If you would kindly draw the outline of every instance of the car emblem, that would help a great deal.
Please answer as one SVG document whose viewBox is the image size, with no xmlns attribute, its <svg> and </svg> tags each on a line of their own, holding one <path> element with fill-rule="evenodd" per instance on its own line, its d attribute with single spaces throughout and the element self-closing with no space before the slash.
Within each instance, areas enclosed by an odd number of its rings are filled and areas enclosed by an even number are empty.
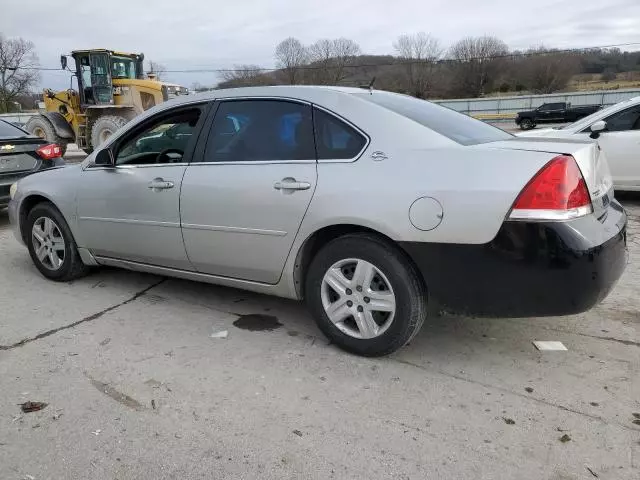
<svg viewBox="0 0 640 480">
<path fill-rule="evenodd" d="M 16 148 L 15 147 L 14 145 L 2 145 L 4 146 L 0 146 L 0 150 L 9 151 L 10 151 Z"/>
</svg>

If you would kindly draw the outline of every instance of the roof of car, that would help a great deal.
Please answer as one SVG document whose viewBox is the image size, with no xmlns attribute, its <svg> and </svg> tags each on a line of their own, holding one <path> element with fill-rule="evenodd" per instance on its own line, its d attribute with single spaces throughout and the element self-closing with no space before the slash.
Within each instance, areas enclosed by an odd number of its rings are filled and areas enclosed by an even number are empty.
<svg viewBox="0 0 640 480">
<path fill-rule="evenodd" d="M 367 91 L 360 88 L 349 87 L 312 85 L 280 85 L 276 86 L 242 87 L 237 88 L 221 89 L 198 93 L 184 97 L 180 97 L 184 103 L 196 98 L 205 100 L 221 98 L 252 96 L 266 96 L 289 97 L 303 99 L 309 98 L 312 93 L 315 98 L 322 91 L 335 93 L 354 94 L 362 94 Z"/>
</svg>

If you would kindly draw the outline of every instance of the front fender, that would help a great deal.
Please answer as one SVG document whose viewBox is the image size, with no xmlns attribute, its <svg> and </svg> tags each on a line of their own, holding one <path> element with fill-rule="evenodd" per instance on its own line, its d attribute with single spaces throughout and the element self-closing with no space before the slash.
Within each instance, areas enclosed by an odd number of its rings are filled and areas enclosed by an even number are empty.
<svg viewBox="0 0 640 480">
<path fill-rule="evenodd" d="M 77 186 L 81 172 L 80 164 L 42 171 L 21 179 L 18 183 L 16 194 L 11 203 L 13 212 L 11 221 L 15 229 L 20 229 L 22 223 L 28 213 L 29 208 L 41 201 L 47 201 L 51 203 L 58 209 L 65 219 L 79 247 L 83 246 L 82 237 L 78 231 L 76 197 Z M 22 231 L 16 233 L 22 240 Z"/>
</svg>

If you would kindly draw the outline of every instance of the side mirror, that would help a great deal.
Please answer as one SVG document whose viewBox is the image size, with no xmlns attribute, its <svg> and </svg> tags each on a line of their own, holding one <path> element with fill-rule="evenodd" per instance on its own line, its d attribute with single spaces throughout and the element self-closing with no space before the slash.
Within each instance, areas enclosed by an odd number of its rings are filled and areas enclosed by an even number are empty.
<svg viewBox="0 0 640 480">
<path fill-rule="evenodd" d="M 67 67 L 67 58 L 65 55 L 61 55 L 60 58 L 61 67 L 64 71 Z"/>
<path fill-rule="evenodd" d="M 111 150 L 106 148 L 99 151 L 96 155 L 94 162 L 95 165 L 109 167 L 113 167 L 115 162 L 114 163 L 113 154 Z"/>
<path fill-rule="evenodd" d="M 590 138 L 596 139 L 601 135 L 599 134 L 605 130 L 606 130 L 607 126 L 606 121 L 602 120 L 599 120 L 591 125 L 590 128 L 591 131 Z"/>
</svg>

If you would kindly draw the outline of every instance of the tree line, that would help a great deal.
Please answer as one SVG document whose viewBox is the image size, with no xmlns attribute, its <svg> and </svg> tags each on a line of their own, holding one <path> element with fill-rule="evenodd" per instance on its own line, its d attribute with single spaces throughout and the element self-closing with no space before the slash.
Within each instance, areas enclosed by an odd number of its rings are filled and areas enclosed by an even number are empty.
<svg viewBox="0 0 640 480">
<path fill-rule="evenodd" d="M 551 93 L 564 89 L 574 75 L 582 73 L 599 74 L 603 81 L 614 80 L 618 72 L 640 71 L 640 52 L 623 52 L 617 48 L 568 51 L 538 46 L 522 51 L 511 51 L 505 42 L 494 36 L 465 37 L 447 48 L 436 38 L 425 32 L 400 35 L 392 44 L 393 55 L 364 55 L 356 42 L 345 38 L 320 40 L 310 45 L 305 45 L 298 39 L 291 37 L 284 40 L 275 47 L 274 57 L 277 69 L 273 70 L 256 65 L 237 65 L 232 69 L 223 73 L 218 88 L 259 85 L 289 84 L 368 85 L 375 76 L 375 87 L 405 93 L 421 98 L 451 98 L 478 97 L 494 92 L 529 92 L 538 94 Z"/>
<path fill-rule="evenodd" d="M 551 93 L 564 89 L 575 74 L 598 75 L 603 82 L 615 80 L 619 72 L 637 72 L 640 79 L 640 52 L 628 52 L 613 48 L 566 51 L 540 46 L 521 51 L 511 51 L 505 42 L 494 36 L 464 37 L 447 48 L 436 38 L 425 32 L 400 35 L 391 45 L 393 52 L 387 55 L 366 55 L 355 41 L 345 38 L 321 39 L 310 45 L 305 45 L 296 38 L 290 37 L 280 42 L 274 50 L 276 69 L 253 65 L 238 64 L 222 73 L 222 81 L 217 84 L 217 88 L 259 85 L 290 84 L 311 84 L 360 86 L 370 84 L 375 77 L 375 88 L 405 93 L 421 98 L 453 98 L 478 97 L 495 92 L 516 92 Z M 33 108 L 34 100 L 32 93 L 37 87 L 39 79 L 39 63 L 33 42 L 20 38 L 5 38 L 0 31 L 0 113 L 14 111 L 19 103 L 28 108 Z M 158 62 L 149 62 L 148 73 L 153 73 L 162 81 L 167 76 L 166 67 Z M 192 90 L 210 89 L 199 83 L 193 83 Z"/>
</svg>

